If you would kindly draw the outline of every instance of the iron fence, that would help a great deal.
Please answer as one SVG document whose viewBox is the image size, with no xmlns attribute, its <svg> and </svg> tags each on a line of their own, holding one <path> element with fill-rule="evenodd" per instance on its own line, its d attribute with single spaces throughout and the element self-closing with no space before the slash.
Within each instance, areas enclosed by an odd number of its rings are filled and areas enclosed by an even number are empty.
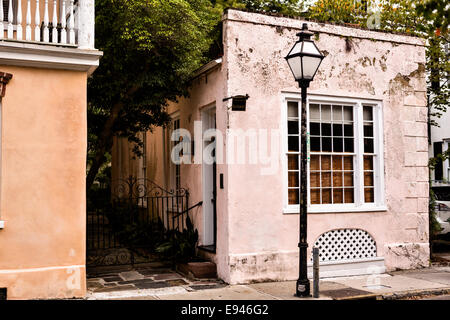
<svg viewBox="0 0 450 320">
<path fill-rule="evenodd" d="M 166 240 L 173 231 L 183 231 L 186 227 L 186 220 L 189 209 L 189 193 L 187 189 L 171 190 L 166 190 L 149 179 L 139 179 L 131 176 L 126 179 L 116 180 L 111 183 L 111 197 L 104 207 L 88 212 L 87 221 L 87 264 L 92 266 L 103 265 L 133 264 L 137 262 L 135 258 L 149 259 L 154 252 L 157 245 Z"/>
</svg>

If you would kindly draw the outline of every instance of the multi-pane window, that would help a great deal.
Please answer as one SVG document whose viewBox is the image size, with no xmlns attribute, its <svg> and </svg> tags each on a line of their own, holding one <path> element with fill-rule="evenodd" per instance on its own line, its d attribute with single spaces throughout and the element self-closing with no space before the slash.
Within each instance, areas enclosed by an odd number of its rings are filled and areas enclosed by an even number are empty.
<svg viewBox="0 0 450 320">
<path fill-rule="evenodd" d="M 300 135 L 299 102 L 288 102 L 287 105 L 288 111 L 287 109 L 288 143 L 288 203 L 291 205 L 295 204 L 299 204 L 299 186 L 300 165 L 299 161 L 300 157 Z"/>
<path fill-rule="evenodd" d="M 366 203 L 373 203 L 375 195 L 374 172 L 374 157 L 376 156 L 374 148 L 375 143 L 374 138 L 374 128 L 373 107 L 369 106 L 363 106 L 364 133 L 364 198 Z"/>
<path fill-rule="evenodd" d="M 351 106 L 328 104 L 310 104 L 310 142 L 311 150 L 310 173 L 310 194 L 311 204 L 354 203 L 354 166 L 355 148 L 353 107 Z"/>
<path fill-rule="evenodd" d="M 363 103 L 346 98 L 343 103 L 331 101 L 322 102 L 311 100 L 308 105 L 309 131 L 309 204 L 314 207 L 329 206 L 346 208 L 367 205 L 382 205 L 382 160 L 380 156 L 382 149 L 382 141 L 378 141 L 377 133 L 381 126 L 380 105 L 376 103 Z M 287 122 L 286 156 L 287 182 L 287 206 L 294 206 L 299 204 L 301 143 L 300 125 L 301 103 L 297 101 L 287 101 L 285 113 Z"/>
</svg>

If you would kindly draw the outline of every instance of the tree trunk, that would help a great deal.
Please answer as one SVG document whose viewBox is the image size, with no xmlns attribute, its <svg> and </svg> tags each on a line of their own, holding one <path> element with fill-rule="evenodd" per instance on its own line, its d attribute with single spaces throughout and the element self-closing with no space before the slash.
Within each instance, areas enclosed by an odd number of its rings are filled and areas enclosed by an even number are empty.
<svg viewBox="0 0 450 320">
<path fill-rule="evenodd" d="M 92 164 L 87 175 L 86 182 L 86 190 L 89 190 L 94 182 L 100 168 L 106 160 L 105 153 L 110 149 L 112 145 L 113 133 L 113 126 L 118 117 L 119 113 L 123 106 L 123 102 L 117 102 L 113 107 L 110 115 L 106 122 L 104 127 L 99 138 L 98 148 L 96 151 L 94 159 Z"/>
<path fill-rule="evenodd" d="M 94 182 L 98 172 L 101 167 L 105 161 L 105 154 L 112 146 L 112 141 L 114 134 L 113 127 L 120 114 L 120 112 L 124 106 L 126 100 L 136 92 L 140 88 L 137 86 L 132 86 L 126 93 L 123 100 L 119 101 L 113 105 L 109 118 L 106 121 L 103 129 L 99 137 L 98 148 L 95 155 L 92 165 L 89 170 L 86 180 L 86 190 L 89 190 Z"/>
<path fill-rule="evenodd" d="M 92 164 L 87 175 L 86 182 L 86 190 L 89 190 L 94 182 L 98 172 L 100 168 L 103 164 L 105 162 L 106 158 L 102 152 L 103 151 L 98 150 L 96 153 Z"/>
</svg>

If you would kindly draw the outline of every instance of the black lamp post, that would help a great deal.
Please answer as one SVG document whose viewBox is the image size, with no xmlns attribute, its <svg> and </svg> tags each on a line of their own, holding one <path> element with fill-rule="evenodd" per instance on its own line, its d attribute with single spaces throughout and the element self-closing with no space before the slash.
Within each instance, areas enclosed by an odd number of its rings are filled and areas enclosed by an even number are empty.
<svg viewBox="0 0 450 320">
<path fill-rule="evenodd" d="M 307 182 L 307 112 L 306 107 L 307 89 L 310 83 L 313 79 L 324 57 L 320 52 L 311 37 L 313 33 L 309 31 L 305 22 L 302 27 L 302 31 L 298 33 L 299 39 L 289 53 L 285 58 L 296 80 L 301 88 L 302 105 L 301 112 L 301 151 L 300 182 L 301 186 L 299 192 L 300 209 L 299 248 L 299 277 L 296 288 L 296 296 L 301 297 L 310 296 L 310 283 L 307 276 L 307 194 L 308 187 Z"/>
</svg>

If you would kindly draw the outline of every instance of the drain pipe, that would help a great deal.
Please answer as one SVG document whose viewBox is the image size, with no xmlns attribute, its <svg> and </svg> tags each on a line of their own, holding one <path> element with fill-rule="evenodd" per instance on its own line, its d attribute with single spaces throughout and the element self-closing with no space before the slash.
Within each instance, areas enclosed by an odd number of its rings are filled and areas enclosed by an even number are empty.
<svg viewBox="0 0 450 320">
<path fill-rule="evenodd" d="M 315 247 L 313 249 L 313 298 L 319 298 L 320 294 L 319 296 L 319 248 Z"/>
</svg>

